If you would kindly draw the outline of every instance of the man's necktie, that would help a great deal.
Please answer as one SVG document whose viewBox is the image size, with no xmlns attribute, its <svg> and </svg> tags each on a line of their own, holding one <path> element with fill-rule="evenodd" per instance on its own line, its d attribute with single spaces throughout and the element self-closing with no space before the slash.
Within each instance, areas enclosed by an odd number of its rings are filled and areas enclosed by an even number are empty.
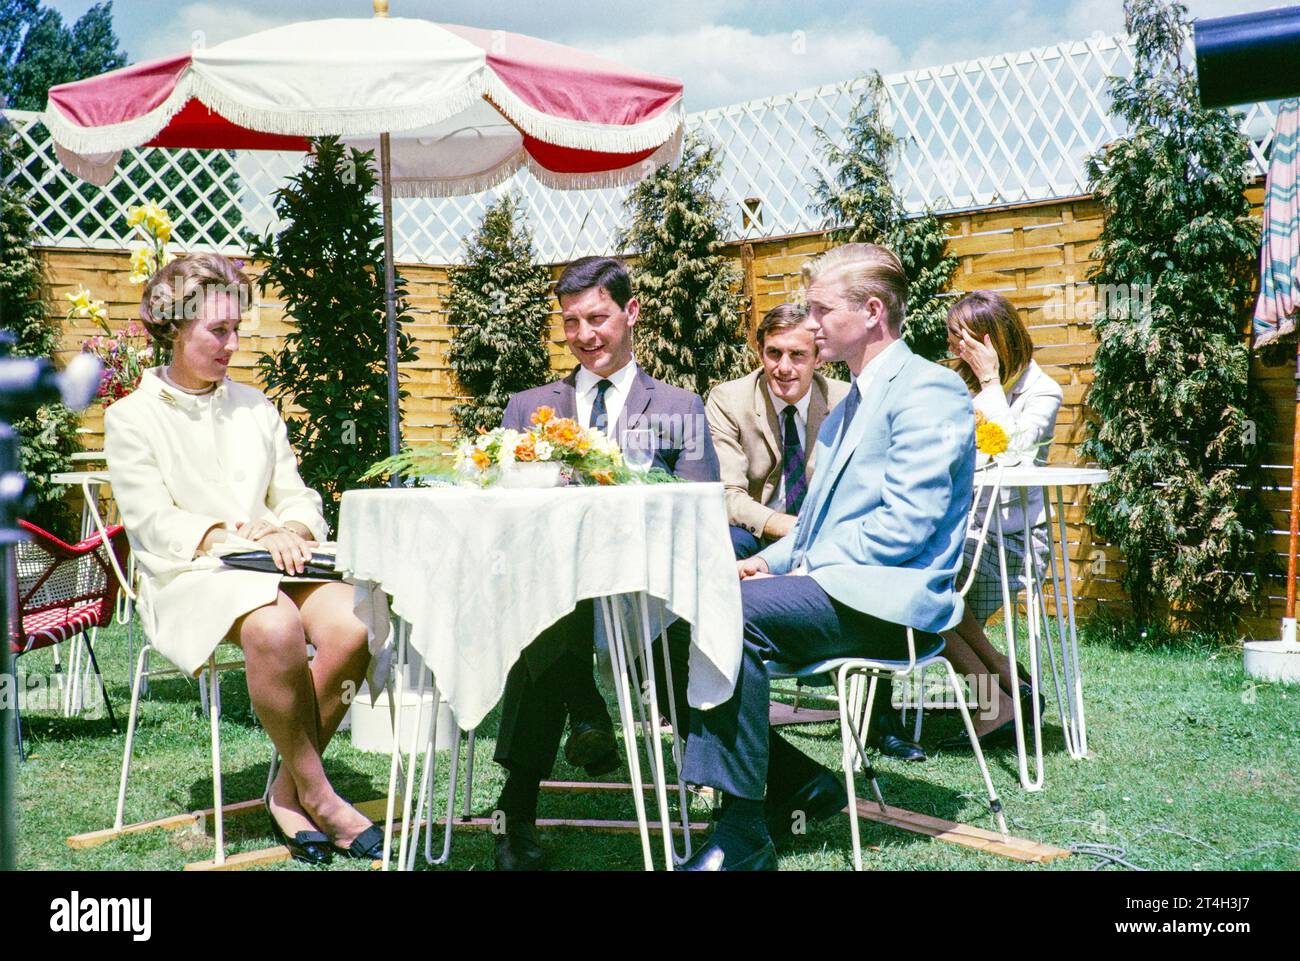
<svg viewBox="0 0 1300 961">
<path fill-rule="evenodd" d="M 840 437 L 842 438 L 847 432 L 852 421 L 860 405 L 861 395 L 856 380 L 855 380 L 844 402 L 844 415 L 841 427 Z"/>
<path fill-rule="evenodd" d="M 603 433 L 607 433 L 608 417 L 605 396 L 608 389 L 613 386 L 609 379 L 601 379 L 597 385 L 597 395 L 592 408 L 588 427 L 597 429 Z"/>
<path fill-rule="evenodd" d="M 804 451 L 799 439 L 796 421 L 796 406 L 787 404 L 783 412 L 784 425 L 783 430 L 783 475 L 786 513 L 797 515 L 807 490 Z"/>
</svg>

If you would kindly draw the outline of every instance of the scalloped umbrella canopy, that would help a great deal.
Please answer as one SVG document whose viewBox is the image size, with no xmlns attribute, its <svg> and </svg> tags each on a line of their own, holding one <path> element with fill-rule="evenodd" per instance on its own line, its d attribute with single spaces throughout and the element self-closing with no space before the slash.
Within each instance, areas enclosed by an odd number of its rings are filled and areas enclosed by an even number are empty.
<svg viewBox="0 0 1300 961">
<path fill-rule="evenodd" d="M 308 150 L 310 136 L 336 135 L 361 148 L 377 147 L 384 202 L 388 321 L 390 450 L 400 447 L 390 196 L 447 196 L 477 192 L 503 182 L 525 166 L 547 187 L 585 189 L 632 183 L 678 155 L 683 132 L 682 83 L 624 68 L 613 62 L 575 49 L 518 34 L 411 19 L 381 17 L 306 21 L 277 27 L 170 58 L 135 65 L 51 89 L 42 120 L 50 131 L 61 163 L 77 175 L 101 186 L 109 182 L 123 149 L 145 146 L 227 149 Z"/>
</svg>

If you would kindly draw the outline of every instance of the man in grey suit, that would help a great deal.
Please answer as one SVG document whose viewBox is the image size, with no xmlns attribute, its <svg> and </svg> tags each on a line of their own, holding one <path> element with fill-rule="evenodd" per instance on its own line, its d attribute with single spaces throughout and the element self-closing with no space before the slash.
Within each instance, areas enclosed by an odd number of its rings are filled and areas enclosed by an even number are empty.
<svg viewBox="0 0 1300 961">
<path fill-rule="evenodd" d="M 587 256 L 567 266 L 554 290 L 561 306 L 566 342 L 580 366 L 565 379 L 513 395 L 506 408 L 502 426 L 527 430 L 532 413 L 543 405 L 586 426 L 602 430 L 620 444 L 626 430 L 649 429 L 654 437 L 653 466 L 689 481 L 719 481 L 719 468 L 701 400 L 696 394 L 655 380 L 637 366 L 633 357 L 633 331 L 639 311 L 625 267 L 613 258 Z M 543 866 L 544 858 L 534 829 L 540 781 L 549 776 L 568 717 L 570 734 L 565 746 L 566 759 L 596 776 L 619 765 L 610 718 L 593 676 L 594 604 L 587 599 L 530 644 L 508 676 L 494 758 L 510 772 L 498 804 L 507 830 L 495 839 L 498 870 L 534 869 Z M 677 621 L 668 630 L 676 690 L 670 694 L 660 682 L 661 697 L 675 696 L 677 714 L 684 725 L 689 709 L 684 696 L 689 625 Z"/>
<path fill-rule="evenodd" d="M 955 585 L 971 502 L 974 459 L 974 415 L 969 393 L 958 375 L 913 354 L 901 338 L 908 284 L 902 265 L 893 252 L 875 245 L 849 244 L 832 250 L 804 268 L 810 317 L 823 358 L 846 361 L 855 378 L 847 398 L 830 413 L 817 439 L 819 467 L 792 532 L 754 556 L 737 562 L 744 616 L 742 662 L 733 697 L 711 710 L 692 711 L 683 767 L 684 780 L 723 791 L 722 813 L 712 837 L 684 866 L 686 870 L 775 870 L 772 822 L 801 823 L 837 812 L 845 799 L 837 778 L 805 757 L 801 763 L 817 773 L 785 797 L 772 797 L 773 768 L 789 767 L 790 758 L 775 752 L 768 722 L 768 662 L 810 664 L 834 657 L 907 658 L 907 628 L 915 628 L 918 657 L 942 644 L 937 635 L 960 621 L 963 603 Z M 799 753 L 785 744 L 785 755 Z"/>
</svg>

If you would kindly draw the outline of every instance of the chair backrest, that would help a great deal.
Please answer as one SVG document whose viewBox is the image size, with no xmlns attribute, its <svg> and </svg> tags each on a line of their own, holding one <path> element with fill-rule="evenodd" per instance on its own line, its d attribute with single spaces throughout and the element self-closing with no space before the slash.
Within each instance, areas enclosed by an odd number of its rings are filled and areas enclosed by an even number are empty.
<svg viewBox="0 0 1300 961">
<path fill-rule="evenodd" d="M 988 470 L 977 472 L 972 502 L 971 525 L 978 524 L 979 528 L 975 552 L 971 560 L 964 583 L 958 591 L 964 599 L 972 586 L 987 539 L 990 526 L 995 511 L 999 509 L 1003 466 L 995 463 L 992 469 L 994 474 L 989 482 Z M 978 516 L 981 497 L 985 488 L 989 488 L 988 502 L 982 518 Z"/>
<path fill-rule="evenodd" d="M 56 620 L 62 612 L 71 617 L 72 611 L 93 622 L 89 626 L 105 626 L 111 621 L 119 585 L 109 558 L 110 550 L 120 566 L 126 563 L 129 549 L 124 529 L 119 524 L 107 528 L 108 542 L 98 533 L 74 545 L 68 544 L 46 531 L 25 521 L 18 522 L 31 539 L 15 546 L 11 577 L 17 604 L 17 617 L 11 628 L 11 641 L 22 647 L 27 633 L 19 626 L 38 615 L 48 615 L 41 622 Z"/>
</svg>

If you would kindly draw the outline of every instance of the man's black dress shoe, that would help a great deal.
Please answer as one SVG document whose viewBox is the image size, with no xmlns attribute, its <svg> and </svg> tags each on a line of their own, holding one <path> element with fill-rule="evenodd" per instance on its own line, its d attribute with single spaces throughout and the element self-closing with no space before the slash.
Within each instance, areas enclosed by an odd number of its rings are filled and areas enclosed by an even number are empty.
<svg viewBox="0 0 1300 961">
<path fill-rule="evenodd" d="M 770 838 L 761 846 L 756 846 L 738 856 L 734 854 L 728 855 L 723 848 L 711 840 L 678 869 L 684 871 L 777 871 L 776 850 Z"/>
<path fill-rule="evenodd" d="M 355 859 L 373 861 L 383 859 L 383 850 L 384 832 L 377 825 L 371 824 L 346 847 L 335 844 L 331 845 L 339 855 Z"/>
<path fill-rule="evenodd" d="M 615 752 L 615 742 L 612 725 L 607 721 L 570 720 L 570 733 L 564 748 L 565 758 L 571 765 L 586 767 L 605 760 L 608 755 Z"/>
<path fill-rule="evenodd" d="M 1015 732 L 1014 717 L 1000 726 L 978 737 L 982 749 L 1011 745 L 1015 743 Z M 937 743 L 938 748 L 944 752 L 971 751 L 970 738 L 964 730 L 960 733 L 946 738 Z"/>
<path fill-rule="evenodd" d="M 286 834 L 273 814 L 268 799 L 264 804 L 273 829 L 273 833 L 277 840 L 287 848 L 294 860 L 313 865 L 322 865 L 331 863 L 334 848 L 325 834 L 318 831 L 299 831 L 291 837 Z"/>
<path fill-rule="evenodd" d="M 910 762 L 921 762 L 927 760 L 927 755 L 920 745 L 911 740 L 910 735 L 895 712 L 887 711 L 878 717 L 871 720 L 869 735 L 869 744 L 877 748 L 883 756 Z"/>
<path fill-rule="evenodd" d="M 612 725 L 608 722 L 577 720 L 570 723 L 570 734 L 564 746 L 565 758 L 571 765 L 583 767 L 589 776 L 598 777 L 612 772 L 620 766 Z"/>
<path fill-rule="evenodd" d="M 830 771 L 823 771 L 802 785 L 791 797 L 780 799 L 768 798 L 765 803 L 765 819 L 770 836 L 778 849 L 788 845 L 794 840 L 795 812 L 803 812 L 803 826 L 822 820 L 843 810 L 848 802 L 843 780 Z"/>
<path fill-rule="evenodd" d="M 495 842 L 495 865 L 497 871 L 531 871 L 544 869 L 546 860 L 545 855 L 540 845 L 534 824 L 513 822 L 508 825 L 505 833 L 497 836 Z"/>
</svg>

